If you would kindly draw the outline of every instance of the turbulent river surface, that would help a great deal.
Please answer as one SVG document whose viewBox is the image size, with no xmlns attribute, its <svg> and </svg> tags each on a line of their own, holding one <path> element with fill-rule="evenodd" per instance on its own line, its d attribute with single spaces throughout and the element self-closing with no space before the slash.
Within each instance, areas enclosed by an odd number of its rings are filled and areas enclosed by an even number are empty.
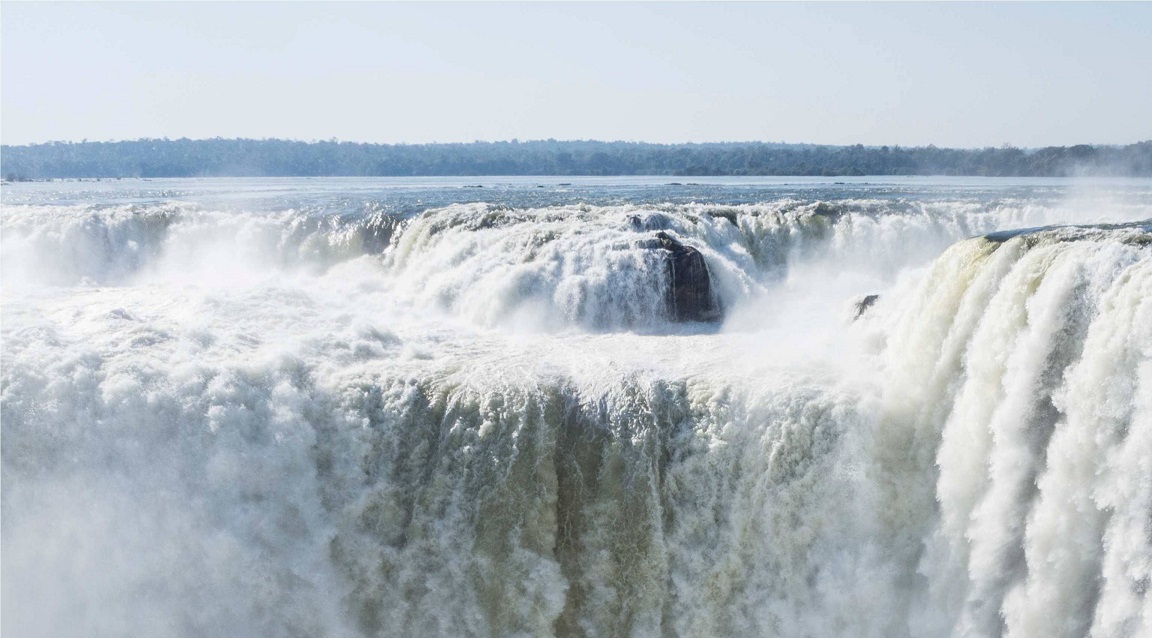
<svg viewBox="0 0 1152 638">
<path fill-rule="evenodd" d="M 347 636 L 1146 637 L 1152 635 L 1152 181 L 937 179 L 705 179 L 677 185 L 665 178 L 474 178 L 462 180 L 221 179 L 5 184 L 2 193 L 2 627 L 4 636 Z M 677 323 L 668 306 L 675 275 L 662 240 L 702 255 L 718 321 Z"/>
</svg>

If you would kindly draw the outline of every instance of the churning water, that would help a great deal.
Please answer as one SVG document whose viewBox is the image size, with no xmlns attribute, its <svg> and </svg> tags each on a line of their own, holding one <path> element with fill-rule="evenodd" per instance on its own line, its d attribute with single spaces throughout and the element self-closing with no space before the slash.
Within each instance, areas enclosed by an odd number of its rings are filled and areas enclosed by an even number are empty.
<svg viewBox="0 0 1152 638">
<path fill-rule="evenodd" d="M 1152 183 L 977 180 L 714 180 L 679 186 L 652 179 L 484 180 L 224 180 L 6 185 L 2 213 L 2 623 L 5 636 L 1037 636 L 1152 636 Z M 673 276 L 657 232 L 702 255 L 723 321 L 678 324 L 667 307 Z"/>
</svg>

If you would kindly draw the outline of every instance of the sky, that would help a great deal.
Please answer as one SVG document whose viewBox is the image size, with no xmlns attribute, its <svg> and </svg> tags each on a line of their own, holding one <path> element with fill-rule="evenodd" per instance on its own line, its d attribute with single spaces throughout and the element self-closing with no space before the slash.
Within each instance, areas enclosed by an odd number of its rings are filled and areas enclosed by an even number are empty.
<svg viewBox="0 0 1152 638">
<path fill-rule="evenodd" d="M 0 141 L 11 145 L 56 141 L 232 137 L 406 143 L 549 139 L 594 139 L 668 143 L 726 141 L 966 147 L 1125 144 L 1152 138 L 1152 3 L 695 3 L 691 2 L 487 3 L 235 3 L 223 2 L 37 3 L 6 1 L 0 4 Z"/>
</svg>

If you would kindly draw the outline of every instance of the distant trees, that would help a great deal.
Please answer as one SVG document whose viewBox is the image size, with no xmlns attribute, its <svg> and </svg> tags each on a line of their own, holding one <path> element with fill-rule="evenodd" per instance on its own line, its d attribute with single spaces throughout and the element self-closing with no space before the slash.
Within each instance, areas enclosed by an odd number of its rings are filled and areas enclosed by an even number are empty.
<svg viewBox="0 0 1152 638">
<path fill-rule="evenodd" d="M 464 144 L 387 145 L 329 141 L 305 142 L 274 139 L 222 139 L 192 140 L 185 138 L 105 142 L 53 142 L 33 145 L 0 147 L 4 175 L 32 179 L 83 177 L 304 176 L 567 175 L 647 175 L 704 176 L 708 175 L 819 176 L 897 175 L 1058 176 L 1081 175 L 1152 176 L 1152 140 L 1124 146 L 1078 146 L 1031 149 L 1010 148 L 960 149 L 888 146 L 875 147 L 761 143 L 655 144 L 620 142 L 577 141 L 479 142 Z"/>
</svg>

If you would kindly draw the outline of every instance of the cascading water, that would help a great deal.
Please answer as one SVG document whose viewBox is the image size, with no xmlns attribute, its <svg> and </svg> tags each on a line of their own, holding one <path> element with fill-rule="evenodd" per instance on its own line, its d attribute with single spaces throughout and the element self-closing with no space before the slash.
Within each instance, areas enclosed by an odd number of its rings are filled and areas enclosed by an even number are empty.
<svg viewBox="0 0 1152 638">
<path fill-rule="evenodd" d="M 175 635 L 346 636 L 1147 636 L 1152 629 L 1152 226 L 1152 186 L 1140 181 L 1116 187 L 1127 201 L 1082 214 L 1064 185 L 900 188 L 863 185 L 802 190 L 709 186 L 684 196 L 673 187 L 509 187 L 471 204 L 446 185 L 411 191 L 326 191 L 305 202 L 246 198 L 243 183 L 224 206 L 218 184 L 172 197 L 136 198 L 126 187 L 65 202 L 49 185 L 6 186 L 2 216 L 2 501 L 4 633 L 12 636 Z M 668 259 L 657 232 L 699 252 L 726 316 L 720 323 L 676 323 L 668 312 Z M 854 303 L 866 294 L 880 295 L 856 320 Z"/>
</svg>

